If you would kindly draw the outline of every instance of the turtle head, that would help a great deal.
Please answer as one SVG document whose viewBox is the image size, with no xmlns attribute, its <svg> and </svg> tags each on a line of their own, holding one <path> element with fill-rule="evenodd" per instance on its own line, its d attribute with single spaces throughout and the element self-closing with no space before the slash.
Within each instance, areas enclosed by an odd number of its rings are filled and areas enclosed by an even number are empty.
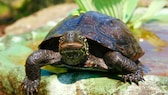
<svg viewBox="0 0 168 95">
<path fill-rule="evenodd" d="M 80 64 L 80 63 L 85 61 L 87 57 L 88 53 L 88 45 L 86 37 L 82 35 L 81 34 L 79 31 L 69 31 L 65 33 L 60 37 L 59 42 L 59 51 L 62 56 L 62 60 L 65 61 L 63 62 L 69 65 L 75 65 Z"/>
</svg>

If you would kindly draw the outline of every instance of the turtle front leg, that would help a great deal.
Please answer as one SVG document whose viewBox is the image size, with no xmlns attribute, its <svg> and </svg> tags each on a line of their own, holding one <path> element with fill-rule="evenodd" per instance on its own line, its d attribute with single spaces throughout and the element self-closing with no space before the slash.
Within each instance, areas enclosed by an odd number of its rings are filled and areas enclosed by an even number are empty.
<svg viewBox="0 0 168 95">
<path fill-rule="evenodd" d="M 125 83 L 127 81 L 132 82 L 132 81 L 136 83 L 137 85 L 139 80 L 140 81 L 144 80 L 143 77 L 143 72 L 142 67 L 138 65 L 133 61 L 122 55 L 121 53 L 113 51 L 114 52 L 107 52 L 104 57 L 104 60 L 107 65 L 108 65 L 109 69 L 116 68 L 120 70 L 121 70 L 122 74 L 123 73 L 122 77 Z"/>
<path fill-rule="evenodd" d="M 46 65 L 51 64 L 55 63 L 54 64 L 60 61 L 61 59 L 61 55 L 57 52 L 55 52 L 51 50 L 45 50 L 39 49 L 41 50 L 38 50 L 33 53 L 27 58 L 25 68 L 26 76 L 22 84 L 22 88 L 24 91 L 26 95 L 30 95 L 29 94 L 33 95 L 33 93 L 38 91 L 37 89 L 40 83 L 40 67 Z"/>
</svg>

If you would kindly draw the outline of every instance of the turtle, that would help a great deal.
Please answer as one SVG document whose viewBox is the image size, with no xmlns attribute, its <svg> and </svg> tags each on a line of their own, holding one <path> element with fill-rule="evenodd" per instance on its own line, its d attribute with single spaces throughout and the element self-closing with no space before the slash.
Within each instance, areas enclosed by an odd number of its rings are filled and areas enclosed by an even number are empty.
<svg viewBox="0 0 168 95">
<path fill-rule="evenodd" d="M 144 72 L 142 68 L 142 64 L 139 59 L 141 57 L 145 54 L 138 42 L 130 30 L 125 23 L 118 19 L 98 12 L 92 11 L 88 11 L 88 12 L 81 14 L 78 16 L 69 16 L 57 24 L 48 34 L 45 38 L 39 45 L 39 49 L 35 51 L 29 55 L 26 61 L 25 68 L 26 75 L 23 81 L 22 86 L 23 90 L 27 93 L 32 93 L 37 92 L 40 82 L 40 67 L 47 65 L 57 66 L 69 68 L 73 69 L 92 70 L 97 70 L 111 72 L 111 74 L 115 72 L 121 74 L 124 82 L 137 83 L 144 80 L 143 75 L 144 77 Z"/>
</svg>

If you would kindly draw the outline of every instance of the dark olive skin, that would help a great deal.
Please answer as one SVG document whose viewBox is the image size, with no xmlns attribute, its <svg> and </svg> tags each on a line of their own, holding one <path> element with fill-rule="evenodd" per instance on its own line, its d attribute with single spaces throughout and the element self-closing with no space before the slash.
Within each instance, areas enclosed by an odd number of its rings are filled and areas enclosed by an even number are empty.
<svg viewBox="0 0 168 95">
<path fill-rule="evenodd" d="M 119 20 L 99 13 L 90 11 L 78 17 L 72 17 L 68 18 L 61 22 L 54 28 L 50 32 L 46 37 L 44 41 L 39 45 L 39 49 L 31 54 L 27 59 L 25 67 L 26 75 L 22 85 L 24 91 L 28 94 L 32 94 L 38 91 L 37 87 L 39 86 L 40 82 L 40 67 L 47 65 L 59 66 L 59 65 L 73 69 L 92 70 L 112 72 L 111 73 L 117 72 L 121 74 L 124 82 L 128 81 L 130 82 L 134 82 L 138 84 L 138 82 L 143 80 L 143 74 L 142 65 L 139 59 L 144 53 L 132 34 L 125 24 Z"/>
</svg>

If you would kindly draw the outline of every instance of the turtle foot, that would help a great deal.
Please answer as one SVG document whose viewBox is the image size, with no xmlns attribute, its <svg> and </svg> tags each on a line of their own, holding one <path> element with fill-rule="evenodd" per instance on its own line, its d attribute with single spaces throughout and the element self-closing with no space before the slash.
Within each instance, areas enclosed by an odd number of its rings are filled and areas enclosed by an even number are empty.
<svg viewBox="0 0 168 95">
<path fill-rule="evenodd" d="M 137 72 L 126 74 L 127 75 L 122 75 L 122 77 L 124 81 L 124 82 L 128 82 L 127 81 L 131 83 L 134 82 L 138 85 L 139 85 L 138 82 L 140 81 L 144 81 L 143 74 L 144 73 L 140 70 L 135 71 Z"/>
<path fill-rule="evenodd" d="M 37 89 L 39 85 L 40 80 L 39 79 L 35 80 L 31 81 L 33 80 L 29 80 L 27 76 L 26 76 L 22 84 L 22 90 L 24 91 L 24 95 L 36 95 L 34 94 L 38 92 L 38 89 Z"/>
</svg>

